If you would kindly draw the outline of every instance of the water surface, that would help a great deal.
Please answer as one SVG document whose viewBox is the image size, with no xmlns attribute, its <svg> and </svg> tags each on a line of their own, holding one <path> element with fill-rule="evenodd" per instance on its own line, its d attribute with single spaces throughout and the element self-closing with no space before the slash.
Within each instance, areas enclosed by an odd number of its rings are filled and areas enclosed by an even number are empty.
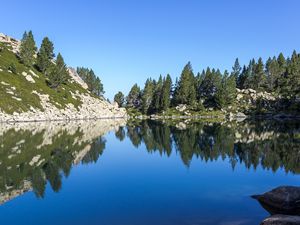
<svg viewBox="0 0 300 225">
<path fill-rule="evenodd" d="M 257 224 L 269 215 L 250 195 L 264 192 L 281 185 L 299 185 L 300 161 L 300 123 L 293 121 L 278 122 L 270 121 L 231 123 L 213 123 L 197 121 L 143 121 L 126 123 L 121 120 L 101 120 L 97 121 L 87 121 L 43 123 L 0 124 L 0 216 L 2 224 L 34 224 L 73 224 L 119 224 L 123 225 L 148 224 L 168 225 L 175 224 L 191 225 L 200 224 L 233 224 L 239 225 Z"/>
</svg>

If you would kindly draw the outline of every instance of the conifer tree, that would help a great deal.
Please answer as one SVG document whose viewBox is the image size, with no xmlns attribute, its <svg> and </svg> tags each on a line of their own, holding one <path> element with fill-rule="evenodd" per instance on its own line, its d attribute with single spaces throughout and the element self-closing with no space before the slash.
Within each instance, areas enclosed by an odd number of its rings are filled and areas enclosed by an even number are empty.
<svg viewBox="0 0 300 225">
<path fill-rule="evenodd" d="M 82 67 L 77 67 L 77 72 L 78 74 L 88 86 L 88 90 L 92 93 L 98 96 L 103 96 L 104 92 L 105 94 L 104 90 L 103 85 L 99 77 L 97 77 L 92 69 L 90 69 Z"/>
<path fill-rule="evenodd" d="M 201 84 L 200 89 L 201 96 L 205 101 L 205 103 L 213 106 L 214 104 L 215 106 L 215 96 L 219 86 L 221 82 L 222 76 L 219 70 L 212 69 L 212 70 L 208 67 L 205 73 L 205 75 Z"/>
<path fill-rule="evenodd" d="M 241 73 L 241 69 L 242 69 L 239 63 L 239 61 L 237 57 L 234 64 L 233 68 L 232 66 L 232 71 L 231 76 L 235 76 L 234 77 L 236 81 L 236 83 L 238 83 L 240 74 Z"/>
<path fill-rule="evenodd" d="M 151 109 L 155 112 L 159 112 L 161 109 L 161 100 L 162 92 L 163 80 L 161 74 L 158 80 L 155 85 L 153 97 Z"/>
<path fill-rule="evenodd" d="M 194 76 L 191 64 L 189 61 L 188 63 L 184 68 L 181 74 L 178 84 L 178 90 L 176 90 L 176 94 L 175 99 L 176 97 L 176 102 L 180 104 L 190 104 L 196 101 L 196 97 L 195 82 Z"/>
<path fill-rule="evenodd" d="M 116 102 L 117 103 L 119 107 L 123 107 L 124 105 L 124 100 L 125 102 L 124 95 L 120 90 L 114 97 L 114 102 Z"/>
<path fill-rule="evenodd" d="M 227 70 L 226 70 L 223 75 L 220 84 L 216 93 L 216 98 L 215 96 L 217 107 L 221 109 L 223 107 L 231 105 L 234 101 L 236 97 L 236 83 L 235 79 L 236 79 L 235 75 L 233 74 L 229 76 L 229 74 Z"/>
<path fill-rule="evenodd" d="M 141 105 L 141 92 L 140 87 L 136 84 L 134 84 L 129 93 L 126 99 L 126 103 L 128 108 L 134 108 L 139 109 Z"/>
<path fill-rule="evenodd" d="M 247 67 L 244 65 L 241 73 L 238 79 L 238 81 L 236 85 L 237 85 L 237 88 L 242 89 L 246 88 L 245 87 L 245 81 L 247 80 L 248 70 L 247 72 Z"/>
<path fill-rule="evenodd" d="M 145 115 L 146 114 L 149 112 L 149 109 L 152 104 L 153 97 L 155 85 L 153 80 L 151 78 L 146 80 L 145 86 L 143 90 L 142 97 L 142 111 Z"/>
<path fill-rule="evenodd" d="M 286 76 L 287 65 L 287 61 L 282 53 L 281 52 L 277 58 L 277 61 L 279 66 L 279 70 L 278 85 L 280 91 L 279 91 L 280 93 L 285 95 L 288 92 Z"/>
<path fill-rule="evenodd" d="M 66 65 L 63 58 L 61 54 L 59 53 L 55 62 L 55 64 L 51 64 L 51 66 L 47 69 L 46 74 L 48 77 L 48 83 L 50 87 L 55 89 L 56 88 L 62 84 L 66 83 L 68 79 L 69 76 Z"/>
<path fill-rule="evenodd" d="M 248 88 L 255 89 L 255 82 L 254 78 L 255 76 L 255 72 L 256 64 L 255 59 L 254 59 L 250 60 L 250 61 L 245 74 L 245 79 L 246 77 L 244 84 L 244 88 Z"/>
<path fill-rule="evenodd" d="M 271 58 L 273 59 L 269 58 L 266 63 L 266 67 L 267 81 L 268 91 L 271 92 L 277 91 L 278 81 L 278 80 L 280 76 L 280 70 L 279 65 L 275 57 Z"/>
<path fill-rule="evenodd" d="M 283 93 L 287 96 L 291 96 L 289 97 L 294 98 L 299 97 L 300 91 L 300 56 L 295 52 L 297 51 L 293 51 L 293 53 L 289 63 L 287 67 L 286 80 L 287 80 L 285 84 L 286 84 L 286 93 Z"/>
<path fill-rule="evenodd" d="M 171 78 L 169 74 L 167 74 L 166 78 L 164 80 L 162 89 L 161 106 L 162 110 L 166 111 L 170 106 L 171 100 L 170 98 L 172 90 L 172 82 Z"/>
<path fill-rule="evenodd" d="M 24 65 L 28 67 L 33 65 L 34 63 L 34 56 L 36 52 L 36 47 L 32 31 L 29 31 L 28 33 L 25 31 L 22 38 L 21 43 L 19 55 L 21 61 Z"/>
<path fill-rule="evenodd" d="M 45 72 L 47 68 L 48 68 L 51 63 L 51 61 L 55 55 L 53 52 L 54 50 L 53 44 L 49 39 L 48 37 L 45 37 L 43 40 L 37 56 L 37 65 L 38 69 L 42 72 Z"/>
<path fill-rule="evenodd" d="M 255 64 L 254 75 L 254 84 L 255 90 L 262 91 L 265 89 L 266 85 L 266 76 L 264 70 L 264 65 L 262 59 L 263 58 L 259 58 L 259 59 L 256 65 Z"/>
</svg>

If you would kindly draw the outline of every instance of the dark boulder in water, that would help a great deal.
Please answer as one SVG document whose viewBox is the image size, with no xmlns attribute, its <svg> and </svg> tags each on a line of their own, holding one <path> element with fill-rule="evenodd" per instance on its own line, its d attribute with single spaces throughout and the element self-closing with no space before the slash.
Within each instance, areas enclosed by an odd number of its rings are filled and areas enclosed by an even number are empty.
<svg viewBox="0 0 300 225">
<path fill-rule="evenodd" d="M 274 215 L 267 218 L 262 221 L 261 225 L 299 225 L 300 223 L 300 216 L 286 215 L 276 214 L 278 215 Z"/>
<path fill-rule="evenodd" d="M 264 208 L 272 215 L 276 214 L 295 215 L 300 215 L 300 187 L 288 186 L 282 186 L 272 190 L 261 195 L 257 195 L 251 196 L 255 199 L 257 199 L 262 206 Z"/>
</svg>

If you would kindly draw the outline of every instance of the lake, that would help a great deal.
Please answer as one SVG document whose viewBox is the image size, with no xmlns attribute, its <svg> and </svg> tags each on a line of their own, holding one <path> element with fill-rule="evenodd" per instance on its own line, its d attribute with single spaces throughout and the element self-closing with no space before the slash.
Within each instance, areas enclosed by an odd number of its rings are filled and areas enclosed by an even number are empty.
<svg viewBox="0 0 300 225">
<path fill-rule="evenodd" d="M 269 215 L 250 195 L 263 193 L 281 185 L 299 185 L 300 161 L 300 122 L 292 121 L 263 121 L 225 122 L 221 123 L 206 121 L 154 121 L 148 120 L 127 122 L 123 120 L 98 120 L 96 121 L 84 121 L 37 123 L 0 124 L 0 212 L 1 224 L 51 225 L 70 224 L 134 225 L 138 224 L 177 225 L 216 224 L 225 225 L 243 225 L 258 224 Z"/>
</svg>

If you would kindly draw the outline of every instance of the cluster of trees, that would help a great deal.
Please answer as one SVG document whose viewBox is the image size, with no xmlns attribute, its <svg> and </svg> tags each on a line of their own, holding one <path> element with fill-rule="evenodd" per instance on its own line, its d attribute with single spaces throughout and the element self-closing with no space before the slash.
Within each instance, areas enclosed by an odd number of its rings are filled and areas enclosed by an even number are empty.
<svg viewBox="0 0 300 225">
<path fill-rule="evenodd" d="M 150 78 L 146 80 L 144 88 L 141 90 L 139 86 L 136 84 L 132 87 L 126 99 L 126 107 L 138 109 L 144 114 L 158 113 L 165 111 L 171 107 L 181 104 L 189 105 L 192 109 L 197 110 L 203 109 L 204 106 L 214 106 L 220 108 L 229 105 L 234 101 L 236 93 L 236 82 L 234 76 L 225 71 L 223 74 L 218 70 L 208 68 L 200 74 L 194 75 L 190 61 L 184 68 L 179 79 L 176 79 L 175 84 L 172 83 L 172 80 L 169 74 L 165 77 L 160 76 L 158 80 L 152 79 Z"/>
<path fill-rule="evenodd" d="M 20 60 L 24 65 L 28 67 L 35 66 L 38 70 L 46 75 L 48 79 L 47 81 L 48 85 L 52 88 L 56 88 L 62 84 L 66 83 L 69 76 L 68 72 L 67 67 L 61 54 L 59 52 L 55 60 L 54 48 L 53 44 L 47 36 L 43 40 L 38 52 L 32 32 L 30 30 L 27 34 L 26 30 L 22 37 L 19 55 Z"/>
<path fill-rule="evenodd" d="M 242 70 L 239 65 L 237 60 L 236 64 L 236 71 L 237 87 L 242 89 L 247 88 L 251 88 L 260 91 L 264 91 L 273 92 L 281 95 L 286 98 L 291 99 L 295 99 L 299 97 L 300 91 L 300 54 L 293 50 L 292 56 L 287 58 L 281 53 L 277 57 L 269 58 L 264 65 L 262 58 L 259 58 L 257 62 L 253 59 L 249 62 L 248 66 L 244 66 Z"/>
<path fill-rule="evenodd" d="M 170 75 L 163 77 L 161 75 L 157 81 L 150 78 L 146 80 L 143 90 L 135 83 L 126 98 L 126 107 L 130 108 L 134 108 L 145 114 L 155 113 L 164 111 L 171 107 L 175 107 L 179 104 L 185 104 L 196 110 L 200 110 L 204 107 L 213 107 L 219 109 L 234 104 L 236 97 L 236 88 L 243 89 L 253 89 L 257 91 L 266 91 L 281 96 L 287 100 L 294 101 L 300 96 L 300 55 L 294 51 L 291 57 L 285 58 L 281 52 L 278 57 L 269 58 L 265 64 L 260 57 L 256 63 L 255 59 L 250 60 L 248 66 L 241 67 L 238 59 L 236 59 L 234 64 L 230 73 L 226 70 L 222 73 L 219 69 L 214 69 L 208 68 L 200 73 L 194 74 L 190 62 L 185 66 L 180 76 L 173 85 Z M 119 99 L 122 93 L 115 96 L 115 100 L 120 104 Z"/>
<path fill-rule="evenodd" d="M 34 67 L 47 76 L 47 82 L 50 87 L 54 89 L 67 82 L 69 77 L 69 73 L 67 67 L 61 54 L 59 52 L 55 60 L 54 47 L 53 43 L 46 37 L 44 38 L 39 49 L 37 49 L 36 45 L 32 31 L 26 32 L 26 30 L 21 41 L 19 56 L 21 63 L 28 67 L 34 66 Z M 87 83 L 89 91 L 94 94 L 101 97 L 104 93 L 103 85 L 92 69 L 82 67 L 78 67 L 77 72 L 82 79 Z"/>
<path fill-rule="evenodd" d="M 88 90 L 92 93 L 98 96 L 103 96 L 104 92 L 103 84 L 102 84 L 100 79 L 99 77 L 95 75 L 94 71 L 91 69 L 86 68 L 82 67 L 77 67 L 77 72 L 78 74 L 88 86 Z"/>
</svg>

